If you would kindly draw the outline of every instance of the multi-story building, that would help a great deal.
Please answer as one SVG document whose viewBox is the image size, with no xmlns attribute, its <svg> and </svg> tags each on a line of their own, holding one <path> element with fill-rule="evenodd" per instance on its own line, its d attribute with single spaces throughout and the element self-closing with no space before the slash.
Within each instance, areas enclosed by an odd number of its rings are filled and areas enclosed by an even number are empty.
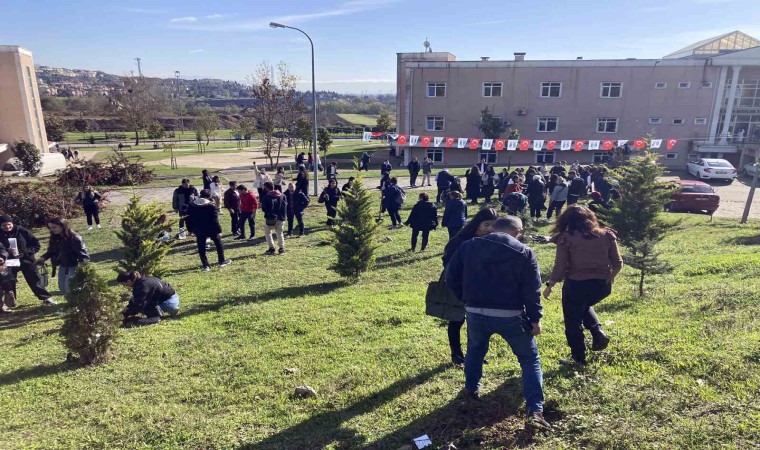
<svg viewBox="0 0 760 450">
<path fill-rule="evenodd" d="M 660 149 L 663 163 L 670 167 L 683 168 L 691 157 L 722 157 L 739 164 L 743 144 L 760 139 L 760 41 L 737 31 L 697 43 L 659 59 L 576 60 L 529 60 L 524 53 L 515 53 L 515 60 L 492 61 L 485 57 L 478 61 L 458 61 L 451 53 L 398 53 L 397 58 L 397 130 L 400 135 L 420 137 L 414 146 L 411 139 L 399 147 L 406 159 L 428 156 L 445 165 L 469 165 L 485 157 L 490 163 L 520 165 L 559 161 L 602 162 L 610 153 L 596 147 L 596 141 L 630 142 L 650 135 L 664 141 Z M 538 149 L 531 145 L 529 151 L 485 150 L 480 145 L 465 147 L 434 145 L 435 137 L 484 138 L 478 127 L 482 110 L 487 109 L 519 133 L 520 140 L 545 141 Z M 581 151 L 560 151 L 562 140 L 585 141 Z M 671 138 L 677 140 L 670 150 L 665 143 Z M 548 150 L 550 140 L 557 143 L 553 150 Z M 508 139 L 508 130 L 501 138 Z"/>
</svg>

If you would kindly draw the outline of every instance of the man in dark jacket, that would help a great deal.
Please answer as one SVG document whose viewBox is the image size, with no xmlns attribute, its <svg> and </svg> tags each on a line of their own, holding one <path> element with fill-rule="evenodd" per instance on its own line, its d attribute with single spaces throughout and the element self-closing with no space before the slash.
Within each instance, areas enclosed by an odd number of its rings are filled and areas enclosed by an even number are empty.
<svg viewBox="0 0 760 450">
<path fill-rule="evenodd" d="M 386 160 L 382 163 L 381 168 L 381 175 L 386 174 L 390 174 L 392 167 L 388 160 Z"/>
<path fill-rule="evenodd" d="M 0 243 L 8 252 L 11 259 L 19 258 L 21 266 L 12 268 L 14 279 L 17 279 L 18 272 L 21 272 L 34 295 L 44 303 L 49 304 L 57 304 L 51 299 L 52 295 L 47 291 L 45 283 L 42 278 L 35 263 L 35 254 L 40 251 L 41 246 L 39 240 L 28 230 L 14 223 L 12 218 L 6 215 L 0 216 Z M 15 239 L 16 243 L 16 250 L 10 244 L 9 239 Z"/>
<path fill-rule="evenodd" d="M 438 190 L 436 200 L 436 204 L 441 204 L 441 197 L 446 191 L 450 189 L 451 185 L 454 180 L 454 176 L 449 173 L 447 168 L 443 168 L 435 177 L 437 185 Z M 446 201 L 445 197 L 443 201 Z"/>
<path fill-rule="evenodd" d="M 477 398 L 478 394 L 484 358 L 488 350 L 490 337 L 494 334 L 499 334 L 507 341 L 521 366 L 528 417 L 528 424 L 539 427 L 549 427 L 542 414 L 543 408 L 542 372 L 537 343 L 534 337 L 541 333 L 542 308 L 540 299 L 541 279 L 537 260 L 532 250 L 515 239 L 522 232 L 522 221 L 515 217 L 499 218 L 493 225 L 493 232 L 485 236 L 474 238 L 462 244 L 456 252 L 446 269 L 446 283 L 465 304 L 468 333 L 468 345 L 465 361 L 465 392 L 467 396 Z"/>
<path fill-rule="evenodd" d="M 265 195 L 261 199 L 261 207 L 265 217 L 264 232 L 266 240 L 269 247 L 266 254 L 275 255 L 275 247 L 271 232 L 275 232 L 279 247 L 278 253 L 281 255 L 285 252 L 284 247 L 283 224 L 286 219 L 287 211 L 287 201 L 281 192 L 274 190 L 274 185 L 270 182 L 264 182 Z"/>
<path fill-rule="evenodd" d="M 179 226 L 180 230 L 185 227 L 185 221 L 187 217 L 187 211 L 191 203 L 198 195 L 197 189 L 191 184 L 189 179 L 183 179 L 180 186 L 174 190 L 172 202 L 174 211 L 180 215 Z M 189 231 L 192 223 L 187 223 L 187 227 Z"/>
<path fill-rule="evenodd" d="M 419 201 L 412 209 L 405 223 L 412 228 L 411 247 L 410 251 L 415 252 L 417 241 L 419 233 L 422 232 L 422 241 L 420 251 L 424 251 L 428 243 L 429 231 L 438 227 L 437 209 L 434 204 L 429 201 L 429 195 L 424 192 L 419 194 Z"/>
<path fill-rule="evenodd" d="M 584 197 L 587 191 L 586 183 L 581 177 L 577 175 L 575 171 L 569 171 L 569 179 L 570 181 L 568 190 L 567 205 L 576 204 L 580 198 Z"/>
<path fill-rule="evenodd" d="M 231 231 L 232 235 L 236 236 L 240 235 L 239 227 L 240 215 L 240 196 L 237 190 L 237 185 L 236 181 L 229 181 L 229 189 L 225 191 L 223 198 L 223 206 L 229 211 L 231 222 Z"/>
<path fill-rule="evenodd" d="M 364 152 L 361 157 L 360 160 L 360 166 L 359 171 L 363 170 L 368 171 L 368 168 L 371 157 L 370 156 L 367 152 Z"/>
<path fill-rule="evenodd" d="M 397 178 L 391 178 L 387 187 L 382 192 L 383 197 L 381 201 L 383 206 L 388 212 L 391 218 L 392 224 L 392 228 L 403 227 L 402 220 L 399 212 L 404 203 L 405 193 L 397 184 Z"/>
<path fill-rule="evenodd" d="M 209 271 L 210 268 L 206 254 L 206 244 L 208 238 L 215 244 L 218 257 L 219 267 L 223 267 L 233 262 L 229 259 L 225 259 L 223 246 L 221 240 L 221 234 L 222 230 L 218 218 L 219 213 L 215 205 L 211 200 L 211 190 L 205 189 L 200 192 L 200 197 L 194 200 L 190 205 L 188 212 L 196 237 L 198 250 L 202 265 L 202 271 Z"/>
<path fill-rule="evenodd" d="M 416 187 L 416 180 L 420 171 L 420 165 L 417 158 L 414 156 L 407 166 L 410 176 L 410 187 Z"/>
</svg>

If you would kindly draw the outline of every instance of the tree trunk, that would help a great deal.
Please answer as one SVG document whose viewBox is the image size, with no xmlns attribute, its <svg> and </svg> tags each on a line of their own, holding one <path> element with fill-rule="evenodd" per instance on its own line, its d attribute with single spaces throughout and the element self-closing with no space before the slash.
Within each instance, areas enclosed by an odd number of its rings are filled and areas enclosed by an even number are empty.
<svg viewBox="0 0 760 450">
<path fill-rule="evenodd" d="M 643 297 L 644 295 L 644 282 L 645 274 L 644 270 L 640 270 L 639 285 L 639 297 Z"/>
<path fill-rule="evenodd" d="M 138 146 L 139 144 L 139 131 L 137 128 L 135 131 L 135 146 Z"/>
</svg>

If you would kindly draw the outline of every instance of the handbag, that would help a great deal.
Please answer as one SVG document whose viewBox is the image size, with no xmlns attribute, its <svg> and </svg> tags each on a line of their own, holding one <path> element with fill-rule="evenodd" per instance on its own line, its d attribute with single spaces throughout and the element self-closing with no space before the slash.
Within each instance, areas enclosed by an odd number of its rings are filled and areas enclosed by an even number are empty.
<svg viewBox="0 0 760 450">
<path fill-rule="evenodd" d="M 48 271 L 47 264 L 43 264 L 40 268 L 39 270 L 40 280 L 40 286 L 43 288 L 47 288 L 49 284 L 49 275 Z"/>
<path fill-rule="evenodd" d="M 458 299 L 452 290 L 447 286 L 443 280 L 443 272 L 438 281 L 429 282 L 425 297 L 426 305 L 425 313 L 430 316 L 439 318 L 448 321 L 464 321 L 465 313 L 464 303 Z"/>
</svg>

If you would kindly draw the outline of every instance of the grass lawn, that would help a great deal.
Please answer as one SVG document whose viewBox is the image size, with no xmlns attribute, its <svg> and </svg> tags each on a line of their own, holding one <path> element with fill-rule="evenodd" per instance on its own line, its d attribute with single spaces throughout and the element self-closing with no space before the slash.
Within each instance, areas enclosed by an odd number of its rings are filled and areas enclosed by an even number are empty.
<svg viewBox="0 0 760 450">
<path fill-rule="evenodd" d="M 352 124 L 362 126 L 367 126 L 372 127 L 377 125 L 377 121 L 378 115 L 365 115 L 359 114 L 339 113 L 338 116 Z"/>
<path fill-rule="evenodd" d="M 144 151 L 140 152 L 132 151 L 124 151 L 123 154 L 128 157 L 139 158 L 140 162 L 148 164 L 152 162 L 171 158 L 171 152 L 167 151 Z M 218 148 L 210 146 L 205 153 L 210 154 L 237 153 L 246 150 L 241 150 L 228 145 Z M 178 163 L 181 164 L 181 156 L 196 156 L 201 154 L 193 147 L 192 149 L 186 149 L 174 150 L 174 156 L 178 158 Z M 113 153 L 110 151 L 100 151 L 95 153 L 92 159 L 95 161 L 104 161 Z M 222 146 L 222 144 L 217 145 Z"/>
<path fill-rule="evenodd" d="M 613 340 L 608 350 L 592 356 L 589 369 L 578 373 L 556 362 L 568 355 L 563 332 L 559 290 L 545 304 L 544 334 L 538 338 L 545 378 L 546 414 L 554 425 L 554 433 L 531 436 L 523 432 L 520 368 L 504 341 L 494 338 L 484 371 L 482 403 L 470 404 L 457 397 L 463 383 L 462 372 L 450 366 L 445 325 L 423 314 L 426 283 L 439 277 L 446 231 L 434 231 L 425 253 L 408 254 L 409 231 L 383 228 L 376 269 L 356 283 L 346 283 L 328 269 L 336 256 L 323 225 L 324 209 L 314 201 L 307 211 L 308 236 L 286 241 L 287 253 L 281 257 L 264 257 L 260 221 L 255 244 L 224 239 L 233 265 L 201 274 L 193 243 L 186 241 L 171 249 L 169 281 L 178 289 L 182 303 L 181 317 L 152 327 L 123 330 L 116 342 L 117 360 L 98 367 L 75 370 L 64 362 L 66 353 L 57 334 L 65 307 L 42 307 L 20 282 L 20 306 L 14 314 L 0 316 L 0 341 L 5 345 L 0 367 L 1 448 L 191 449 L 396 449 L 427 433 L 438 449 L 453 441 L 458 448 L 615 449 L 752 448 L 760 441 L 760 266 L 758 224 L 738 225 L 732 221 L 689 215 L 659 247 L 675 271 L 650 278 L 647 298 L 636 298 L 634 271 L 625 268 L 611 295 L 596 309 Z M 104 229 L 82 233 L 100 273 L 112 280 L 119 251 L 112 230 L 115 210 L 104 211 Z M 534 245 L 543 271 L 548 273 L 553 261 L 553 245 Z M 314 386 L 319 396 L 306 401 L 291 396 L 296 385 Z M 83 220 L 76 220 L 75 229 L 84 230 Z"/>
<path fill-rule="evenodd" d="M 71 143 L 86 143 L 91 135 L 98 141 L 105 141 L 105 132 L 99 132 L 66 132 L 65 137 L 66 142 Z M 126 144 L 134 141 L 134 132 L 108 132 L 109 138 L 109 142 L 113 142 L 117 143 L 120 141 Z M 196 134 L 194 130 L 186 130 L 183 132 L 179 131 L 175 132 L 175 137 L 184 140 L 196 140 Z M 234 131 L 227 129 L 223 130 L 218 130 L 212 133 L 212 137 L 219 139 L 231 139 L 230 135 Z M 144 132 L 140 134 L 142 140 L 148 141 L 147 134 Z M 122 139 L 116 139 L 115 135 L 124 135 Z"/>
</svg>

